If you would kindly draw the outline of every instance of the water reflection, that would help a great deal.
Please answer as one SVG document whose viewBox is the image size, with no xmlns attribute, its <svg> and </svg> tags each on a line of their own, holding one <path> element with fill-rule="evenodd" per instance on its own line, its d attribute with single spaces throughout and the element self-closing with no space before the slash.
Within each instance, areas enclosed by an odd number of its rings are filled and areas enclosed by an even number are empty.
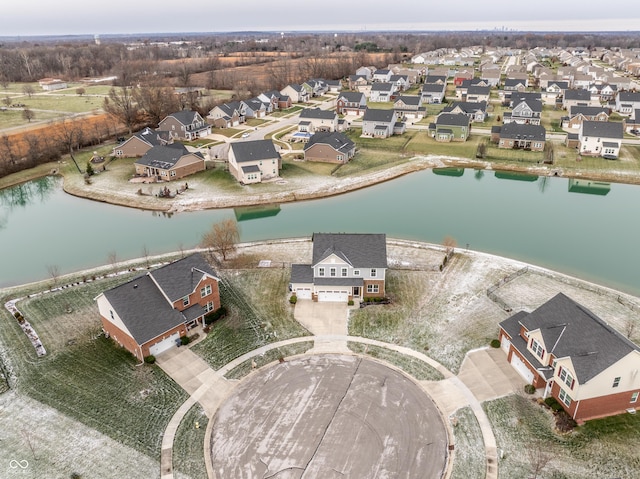
<svg viewBox="0 0 640 479">
<path fill-rule="evenodd" d="M 604 196 L 608 194 L 611 188 L 611 184 L 603 182 L 586 180 L 574 179 L 569 179 L 568 186 L 568 191 L 574 193 L 578 193 L 595 195 Z"/>
<path fill-rule="evenodd" d="M 446 176 L 459 177 L 463 176 L 464 172 L 464 168 L 445 167 L 443 168 L 433 168 L 432 170 L 434 174 L 439 175 Z"/>
<path fill-rule="evenodd" d="M 539 177 L 536 175 L 532 175 L 524 173 L 517 172 L 495 171 L 495 177 L 500 179 L 504 179 L 521 181 L 532 182 L 537 181 Z"/>
<path fill-rule="evenodd" d="M 270 205 L 263 205 L 234 208 L 234 213 L 237 221 L 245 221 L 276 216 L 281 210 L 279 204 L 272 204 Z"/>
<path fill-rule="evenodd" d="M 41 203 L 45 202 L 58 186 L 60 179 L 56 177 L 48 176 L 39 179 L 4 189 L 0 189 L 0 229 L 6 228 L 9 214 L 13 212 L 16 208 L 24 208 L 37 201 Z"/>
</svg>

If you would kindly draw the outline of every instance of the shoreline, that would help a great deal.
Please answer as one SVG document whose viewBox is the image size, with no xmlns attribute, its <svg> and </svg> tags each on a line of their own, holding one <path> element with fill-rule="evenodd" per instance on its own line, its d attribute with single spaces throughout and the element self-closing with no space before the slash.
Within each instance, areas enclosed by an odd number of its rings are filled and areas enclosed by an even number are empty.
<svg viewBox="0 0 640 479">
<path fill-rule="evenodd" d="M 489 161 L 471 160 L 459 157 L 437 156 L 413 156 L 408 162 L 378 171 L 345 178 L 329 178 L 325 181 L 319 180 L 317 185 L 279 192 L 249 195 L 238 194 L 214 197 L 203 196 L 187 201 L 176 198 L 164 205 L 141 200 L 146 197 L 132 199 L 128 196 L 107 196 L 87 188 L 83 188 L 84 184 L 70 184 L 63 175 L 63 191 L 77 197 L 121 206 L 153 211 L 163 211 L 172 213 L 287 203 L 332 197 L 348 193 L 396 179 L 409 174 L 428 169 L 452 167 L 488 171 L 499 171 L 529 174 L 540 176 L 577 179 L 635 185 L 640 185 L 640 176 L 632 175 L 622 175 L 618 172 L 601 173 L 590 171 L 567 171 L 549 166 L 534 166 L 500 165 L 499 169 Z"/>
<path fill-rule="evenodd" d="M 212 196 L 210 191 L 185 199 L 178 197 L 168 200 L 162 200 L 150 195 L 135 196 L 121 192 L 114 194 L 112 189 L 98 189 L 92 184 L 86 185 L 83 180 L 60 173 L 60 168 L 34 168 L 34 175 L 22 175 L 18 181 L 8 181 L 4 188 L 8 188 L 46 176 L 54 175 L 63 178 L 62 190 L 66 193 L 76 197 L 119 206 L 145 210 L 171 213 L 288 203 L 332 197 L 348 193 L 396 179 L 405 175 L 428 169 L 448 167 L 492 171 L 501 171 L 551 177 L 636 185 L 640 185 L 640 175 L 629 174 L 613 171 L 602 173 L 595 171 L 566 171 L 561 168 L 546 165 L 534 166 L 522 166 L 515 164 L 499 165 L 499 169 L 490 161 L 475 160 L 458 157 L 427 155 L 429 156 L 414 156 L 405 163 L 373 172 L 343 178 L 327 177 L 317 177 L 315 183 L 287 189 L 285 184 L 284 191 L 245 195 L 240 193 Z"/>
</svg>

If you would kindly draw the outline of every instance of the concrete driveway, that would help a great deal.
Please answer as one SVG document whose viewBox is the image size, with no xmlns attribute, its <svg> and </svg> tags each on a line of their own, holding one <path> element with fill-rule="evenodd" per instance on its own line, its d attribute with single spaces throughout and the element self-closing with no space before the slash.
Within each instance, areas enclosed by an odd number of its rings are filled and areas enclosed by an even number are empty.
<svg viewBox="0 0 640 479">
<path fill-rule="evenodd" d="M 469 352 L 462 364 L 458 377 L 471 391 L 480 402 L 490 400 L 509 395 L 515 392 L 523 392 L 525 381 L 507 361 L 506 354 L 499 348 L 486 348 Z"/>
<path fill-rule="evenodd" d="M 318 336 L 323 335 L 348 335 L 348 308 L 346 303 L 340 302 L 315 302 L 311 300 L 298 300 L 295 307 L 294 314 L 294 318 L 299 322 L 314 335 Z"/>
</svg>

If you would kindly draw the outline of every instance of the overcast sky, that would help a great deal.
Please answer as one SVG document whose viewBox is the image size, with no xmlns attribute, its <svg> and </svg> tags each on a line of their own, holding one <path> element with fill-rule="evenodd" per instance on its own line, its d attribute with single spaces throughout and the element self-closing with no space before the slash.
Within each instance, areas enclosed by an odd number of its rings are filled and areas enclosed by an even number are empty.
<svg viewBox="0 0 640 479">
<path fill-rule="evenodd" d="M 640 11 L 637 0 L 617 0 L 605 8 L 596 8 L 594 3 L 541 0 L 526 2 L 517 2 L 505 0 L 462 0 L 452 1 L 416 0 L 322 0 L 314 2 L 291 0 L 218 0 L 192 1 L 154 0 L 145 2 L 126 0 L 94 0 L 90 2 L 79 2 L 75 0 L 31 0 L 25 3 L 14 0 L 4 0 L 0 13 L 0 35 L 105 34 L 120 33 L 262 31 L 323 30 L 327 31 L 404 30 L 469 30 L 503 28 L 538 31 L 569 31 L 640 30 Z"/>
</svg>

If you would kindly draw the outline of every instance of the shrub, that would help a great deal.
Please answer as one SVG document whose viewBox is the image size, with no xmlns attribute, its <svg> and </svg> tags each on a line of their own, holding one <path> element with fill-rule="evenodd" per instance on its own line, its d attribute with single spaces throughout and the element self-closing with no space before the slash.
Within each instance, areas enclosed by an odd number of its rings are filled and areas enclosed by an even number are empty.
<svg viewBox="0 0 640 479">
<path fill-rule="evenodd" d="M 182 345 L 186 345 L 190 343 L 191 341 L 191 340 L 188 336 L 184 335 L 186 336 L 181 336 L 180 340 Z"/>
<path fill-rule="evenodd" d="M 297 297 L 295 294 L 291 296 L 289 300 L 290 304 L 296 304 L 297 302 Z"/>
<path fill-rule="evenodd" d="M 156 360 L 155 356 L 153 355 L 149 355 L 144 358 L 144 362 L 148 364 L 154 364 Z"/>
<path fill-rule="evenodd" d="M 216 310 L 209 313 L 205 315 L 205 325 L 209 325 L 215 321 L 227 315 L 227 309 L 223 306 Z"/>
<path fill-rule="evenodd" d="M 524 389 L 525 393 L 530 394 L 534 394 L 536 390 L 535 386 L 532 384 L 526 384 L 524 387 Z"/>
<path fill-rule="evenodd" d="M 348 306 L 352 306 L 354 305 L 354 301 L 353 300 L 349 300 L 348 302 Z"/>
<path fill-rule="evenodd" d="M 547 397 L 544 402 L 547 406 L 555 412 L 557 412 L 563 409 L 556 399 L 552 397 Z"/>
<path fill-rule="evenodd" d="M 490 346 L 494 348 L 499 348 L 501 343 L 500 344 L 500 340 L 496 339 L 492 339 L 490 343 Z"/>
</svg>

